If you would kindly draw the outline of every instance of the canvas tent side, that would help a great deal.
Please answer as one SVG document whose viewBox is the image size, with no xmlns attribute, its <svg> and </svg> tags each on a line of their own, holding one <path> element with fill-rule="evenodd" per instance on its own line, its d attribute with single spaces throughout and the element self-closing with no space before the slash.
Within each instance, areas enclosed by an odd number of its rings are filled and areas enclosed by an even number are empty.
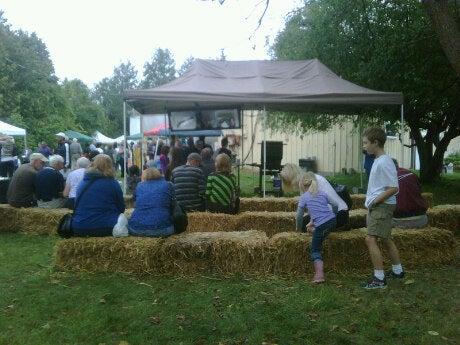
<svg viewBox="0 0 460 345">
<path fill-rule="evenodd" d="M 350 82 L 341 78 L 316 59 L 300 61 L 225 61 L 203 60 L 197 59 L 184 75 L 169 83 L 153 89 L 137 90 L 127 90 L 124 94 L 124 114 L 126 114 L 126 103 L 142 114 L 180 110 L 232 108 L 263 110 L 268 111 L 288 111 L 305 112 L 310 108 L 329 106 L 370 105 L 401 105 L 401 125 L 403 125 L 403 94 L 398 92 L 385 92 L 368 89 Z"/>
<path fill-rule="evenodd" d="M 0 121 L 0 133 L 1 133 L 12 136 L 26 136 L 26 130 L 9 124 L 4 122 Z"/>
</svg>

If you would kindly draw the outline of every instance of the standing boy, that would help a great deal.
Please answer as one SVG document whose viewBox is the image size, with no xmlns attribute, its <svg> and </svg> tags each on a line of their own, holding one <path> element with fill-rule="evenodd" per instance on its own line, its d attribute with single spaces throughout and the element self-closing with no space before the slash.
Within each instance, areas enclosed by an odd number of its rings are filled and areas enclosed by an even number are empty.
<svg viewBox="0 0 460 345">
<path fill-rule="evenodd" d="M 374 273 L 372 279 L 364 285 L 364 289 L 371 289 L 386 288 L 387 285 L 384 271 L 382 255 L 377 243 L 378 237 L 382 240 L 388 251 L 392 264 L 392 270 L 388 272 L 388 277 L 399 278 L 404 278 L 404 272 L 400 262 L 399 253 L 391 237 L 392 223 L 393 213 L 396 207 L 396 198 L 395 196 L 398 191 L 398 180 L 395 166 L 391 158 L 385 154 L 384 147 L 386 140 L 386 133 L 380 128 L 369 128 L 363 134 L 363 148 L 367 153 L 375 155 L 375 159 L 370 174 L 365 204 L 368 210 L 367 221 L 367 231 L 366 242 L 374 269 Z"/>
</svg>

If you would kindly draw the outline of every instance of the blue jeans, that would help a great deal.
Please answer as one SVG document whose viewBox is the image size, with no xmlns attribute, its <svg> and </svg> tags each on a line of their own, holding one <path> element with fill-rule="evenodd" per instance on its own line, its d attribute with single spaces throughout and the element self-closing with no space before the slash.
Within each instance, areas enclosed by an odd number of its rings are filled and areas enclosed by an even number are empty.
<svg viewBox="0 0 460 345">
<path fill-rule="evenodd" d="M 336 226 L 336 219 L 335 217 L 330 220 L 326 222 L 315 228 L 315 230 L 313 231 L 311 247 L 311 261 L 322 260 L 322 254 L 321 256 L 322 249 L 322 245 L 325 238 L 327 237 L 328 233 L 334 230 Z"/>
</svg>

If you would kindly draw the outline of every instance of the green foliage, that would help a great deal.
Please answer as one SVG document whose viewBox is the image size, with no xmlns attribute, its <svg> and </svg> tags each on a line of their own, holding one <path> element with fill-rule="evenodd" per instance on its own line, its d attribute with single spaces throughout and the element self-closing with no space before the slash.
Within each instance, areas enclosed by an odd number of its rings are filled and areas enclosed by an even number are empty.
<svg viewBox="0 0 460 345">
<path fill-rule="evenodd" d="M 458 153 L 453 153 L 447 156 L 444 160 L 446 164 L 453 163 L 454 167 L 460 168 L 460 152 L 456 152 Z"/>
<path fill-rule="evenodd" d="M 365 292 L 359 285 L 367 276 L 352 274 L 327 276 L 327 283 L 320 286 L 314 286 L 305 278 L 288 279 L 272 278 L 263 279 L 238 277 L 225 279 L 217 277 L 140 277 L 124 274 L 73 274 L 54 271 L 52 267 L 53 247 L 58 239 L 46 236 L 29 236 L 17 234 L 2 234 L 0 245 L 0 314 L 0 344 L 7 344 L 198 344 L 454 344 L 459 337 L 458 289 L 459 271 L 454 268 L 409 271 L 406 283 L 391 280 L 386 291 Z"/>
<path fill-rule="evenodd" d="M 150 62 L 146 62 L 144 65 L 144 70 L 143 74 L 144 78 L 141 84 L 141 88 L 153 88 L 165 84 L 170 81 L 174 80 L 176 75 L 175 65 L 175 61 L 172 54 L 168 49 L 164 49 L 158 48 L 153 54 Z"/>
<path fill-rule="evenodd" d="M 110 136 L 116 137 L 122 134 L 123 130 L 123 91 L 136 88 L 138 86 L 137 71 L 130 61 L 123 63 L 115 68 L 112 76 L 104 78 L 97 84 L 95 86 L 92 93 L 92 99 L 105 110 L 109 123 L 107 127 L 106 133 Z"/>
<path fill-rule="evenodd" d="M 195 59 L 193 56 L 189 56 L 183 63 L 177 72 L 178 76 L 182 76 L 191 66 Z"/>
</svg>

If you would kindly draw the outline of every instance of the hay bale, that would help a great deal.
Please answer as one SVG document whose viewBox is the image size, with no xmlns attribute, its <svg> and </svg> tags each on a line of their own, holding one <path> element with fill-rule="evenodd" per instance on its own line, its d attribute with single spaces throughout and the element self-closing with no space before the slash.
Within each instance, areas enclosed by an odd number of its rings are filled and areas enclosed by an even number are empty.
<svg viewBox="0 0 460 345">
<path fill-rule="evenodd" d="M 124 197 L 125 207 L 128 208 L 134 208 L 135 206 L 135 202 L 132 195 L 125 195 Z"/>
<path fill-rule="evenodd" d="M 434 205 L 433 193 L 422 193 L 422 196 L 425 200 L 427 202 L 428 208 L 432 208 Z"/>
<path fill-rule="evenodd" d="M 293 198 L 283 197 L 278 198 L 272 197 L 265 198 L 241 198 L 240 203 L 240 212 L 255 211 L 280 212 L 292 212 L 296 211 L 298 201 L 298 197 Z"/>
<path fill-rule="evenodd" d="M 156 273 L 161 271 L 162 263 L 158 260 L 162 257 L 158 253 L 164 239 L 151 238 L 129 237 L 124 238 L 102 237 L 94 238 L 75 238 L 57 241 L 55 252 L 55 267 L 60 270 L 71 271 L 110 272 L 122 272 L 142 274 L 147 273 Z"/>
<path fill-rule="evenodd" d="M 449 230 L 453 232 L 456 236 L 460 235 L 460 205 L 438 205 L 428 210 L 427 212 L 429 224 L 431 226 Z"/>
<path fill-rule="evenodd" d="M 62 217 L 66 214 L 72 213 L 72 211 L 66 208 L 60 209 L 27 208 L 19 208 L 17 212 L 18 218 L 17 226 L 18 226 L 20 232 L 27 234 L 40 235 L 51 235 L 56 234 L 58 225 Z"/>
<path fill-rule="evenodd" d="M 265 232 L 269 237 L 282 232 L 296 231 L 295 216 L 295 212 L 245 212 L 239 215 L 237 228 L 241 231 L 251 229 Z"/>
<path fill-rule="evenodd" d="M 237 231 L 237 226 L 238 216 L 234 215 L 218 213 L 202 212 L 187 212 L 188 219 L 188 223 L 187 232 L 216 232 L 221 231 L 225 232 L 232 231 Z"/>
<path fill-rule="evenodd" d="M 402 264 L 408 269 L 413 269 L 421 267 L 436 267 L 451 264 L 455 257 L 455 240 L 453 234 L 449 231 L 436 228 L 427 228 L 423 229 L 394 229 L 393 238 L 400 253 Z M 358 229 L 347 232 L 331 233 L 324 244 L 323 255 L 326 271 L 341 273 L 358 271 L 362 272 L 371 270 L 372 266 L 365 241 L 366 229 Z M 272 265 L 274 273 L 284 275 L 302 275 L 312 271 L 312 265 L 309 256 L 311 237 L 307 235 L 298 233 L 285 233 L 275 235 L 270 239 L 269 243 L 272 248 Z M 386 266 L 391 264 L 385 249 L 381 246 Z"/>
<path fill-rule="evenodd" d="M 18 226 L 18 209 L 11 206 L 7 204 L 0 204 L 0 219 L 2 220 L 0 223 L 0 232 L 17 232 L 20 230 Z"/>
<path fill-rule="evenodd" d="M 311 237 L 305 233 L 293 232 L 275 234 L 269 241 L 269 245 L 271 248 L 271 266 L 273 274 L 282 275 L 301 276 L 311 272 L 312 270 L 311 264 L 309 260 L 309 254 L 311 242 Z"/>
<path fill-rule="evenodd" d="M 355 209 L 357 210 L 353 210 L 349 211 L 349 220 L 347 224 L 343 227 L 337 229 L 338 231 L 345 230 L 356 229 L 361 228 L 366 226 L 367 209 Z"/>
<path fill-rule="evenodd" d="M 183 275 L 191 275 L 205 273 L 217 273 L 225 275 L 238 274 L 262 274 L 269 270 L 269 258 L 267 246 L 268 237 L 263 233 L 256 231 L 246 231 L 244 232 L 207 232 L 185 233 L 178 236 L 173 236 L 166 239 L 162 249 L 163 262 L 165 262 L 165 272 Z"/>
</svg>

